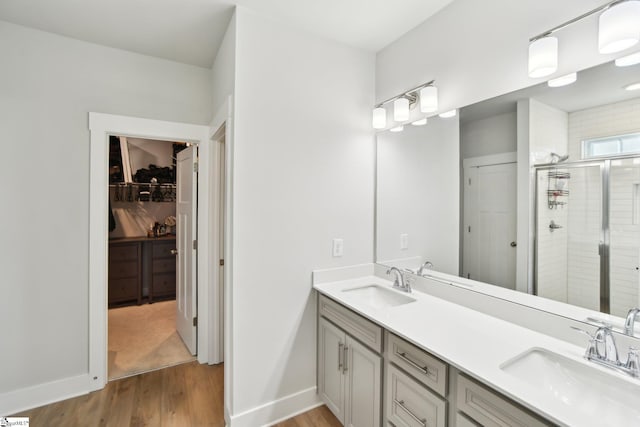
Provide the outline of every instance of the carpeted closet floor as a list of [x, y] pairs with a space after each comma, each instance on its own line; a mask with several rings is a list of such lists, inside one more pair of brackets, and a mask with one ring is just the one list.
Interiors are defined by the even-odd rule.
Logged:
[[108, 330], [108, 380], [125, 377], [148, 371], [191, 361], [195, 359], [189, 352], [179, 336], [175, 328], [176, 318], [176, 302], [175, 300], [118, 308], [108, 310], [109, 325]]

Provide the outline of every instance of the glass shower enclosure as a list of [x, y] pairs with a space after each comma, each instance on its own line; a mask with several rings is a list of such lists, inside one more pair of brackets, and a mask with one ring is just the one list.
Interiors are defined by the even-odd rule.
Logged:
[[619, 158], [540, 166], [535, 169], [536, 191], [534, 294], [590, 309], [619, 316], [625, 316], [630, 307], [640, 306], [640, 157]]

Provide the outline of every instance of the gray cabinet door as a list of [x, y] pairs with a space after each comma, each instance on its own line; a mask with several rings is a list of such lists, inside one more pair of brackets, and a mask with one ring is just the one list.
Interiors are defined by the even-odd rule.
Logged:
[[319, 318], [318, 361], [318, 390], [321, 398], [327, 406], [340, 421], [345, 425], [345, 384], [344, 365], [346, 337], [344, 332], [323, 318]]
[[346, 365], [344, 369], [346, 376], [346, 420], [343, 424], [348, 427], [379, 427], [381, 423], [381, 380], [382, 358], [377, 354], [367, 348], [354, 339], [347, 335], [346, 340]]

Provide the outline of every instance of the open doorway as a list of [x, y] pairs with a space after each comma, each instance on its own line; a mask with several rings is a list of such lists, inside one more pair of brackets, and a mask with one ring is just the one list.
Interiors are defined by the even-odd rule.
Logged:
[[108, 317], [108, 379], [111, 380], [192, 361], [197, 351], [197, 342], [193, 322], [196, 303], [195, 280], [195, 257], [191, 248], [197, 221], [197, 174], [193, 165], [197, 158], [196, 147], [187, 142], [170, 141], [128, 137], [123, 135], [109, 135], [109, 144]]

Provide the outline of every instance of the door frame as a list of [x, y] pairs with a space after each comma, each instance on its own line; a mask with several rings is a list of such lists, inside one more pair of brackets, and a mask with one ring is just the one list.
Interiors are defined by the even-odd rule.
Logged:
[[[461, 215], [460, 242], [460, 250], [461, 258], [459, 275], [464, 277], [463, 274], [465, 270], [465, 263], [468, 263], [464, 255], [468, 250], [469, 240], [466, 236], [468, 236], [464, 229], [469, 222], [468, 217], [470, 213], [468, 208], [469, 200], [468, 201], [469, 194], [466, 183], [472, 169], [476, 169], [482, 167], [495, 166], [505, 164], [517, 163], [517, 152], [507, 152], [491, 155], [481, 156], [463, 159], [463, 164], [461, 186], [462, 201], [461, 206], [462, 211]], [[516, 213], [516, 230], [517, 228], [517, 211]], [[516, 254], [516, 264], [517, 262], [517, 252]], [[516, 187], [516, 192], [519, 190]]]
[[[119, 135], [151, 139], [189, 142], [199, 145], [199, 181], [211, 175], [211, 150], [208, 126], [197, 125], [108, 114], [89, 112], [90, 143], [89, 224], [89, 360], [90, 390], [99, 390], [107, 384], [107, 340], [108, 317], [107, 308], [108, 294], [107, 277], [108, 247], [107, 225], [108, 221], [108, 159], [109, 135]], [[210, 198], [208, 185], [198, 185], [198, 192], [198, 217], [197, 290], [198, 296], [197, 315], [201, 320], [197, 331], [198, 349], [198, 362], [203, 363], [209, 362], [209, 279], [211, 266], [209, 262], [210, 248], [210, 233], [209, 228]]]

